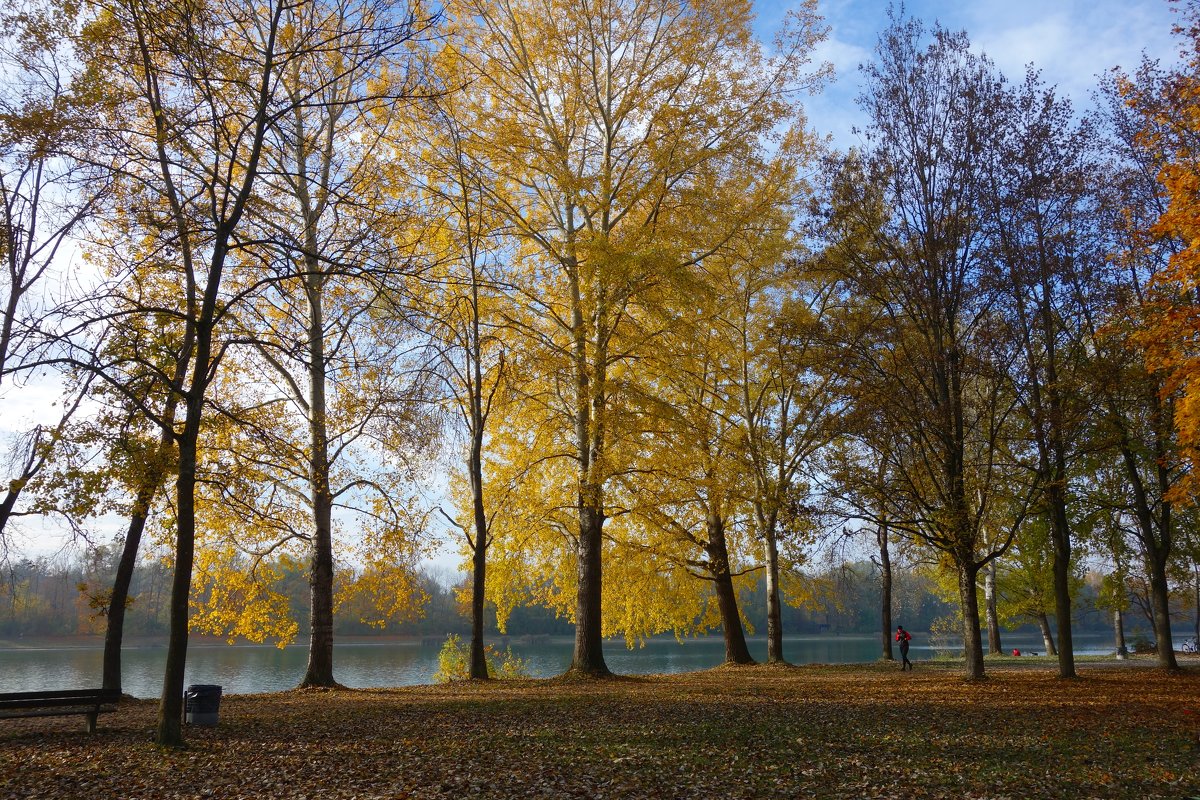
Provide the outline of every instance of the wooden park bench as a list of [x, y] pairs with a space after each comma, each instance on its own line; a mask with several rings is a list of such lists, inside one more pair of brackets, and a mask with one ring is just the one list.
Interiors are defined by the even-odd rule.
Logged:
[[48, 716], [86, 715], [88, 733], [95, 733], [98, 714], [117, 710], [115, 706], [121, 697], [119, 691], [100, 689], [83, 689], [79, 690], [64, 690], [0, 693], [0, 719]]

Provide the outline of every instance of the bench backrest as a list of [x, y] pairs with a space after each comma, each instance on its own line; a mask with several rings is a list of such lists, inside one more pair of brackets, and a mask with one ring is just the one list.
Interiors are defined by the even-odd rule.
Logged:
[[5, 693], [0, 694], [0, 709], [35, 708], [53, 706], [98, 705], [116, 703], [120, 698], [120, 693], [114, 690], [96, 689], [82, 689], [80, 690], [57, 690]]

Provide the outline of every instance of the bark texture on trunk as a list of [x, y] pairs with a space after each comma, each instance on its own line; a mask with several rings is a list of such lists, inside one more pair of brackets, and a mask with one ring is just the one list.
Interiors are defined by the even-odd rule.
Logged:
[[107, 615], [102, 668], [102, 689], [120, 692], [122, 688], [122, 657], [123, 628], [130, 587], [146, 519], [146, 513], [155, 491], [143, 486], [138, 495], [127, 529], [121, 557], [113, 585]]
[[311, 251], [306, 256], [305, 290], [309, 309], [307, 337], [308, 341], [309, 413], [309, 479], [313, 526], [310, 569], [310, 629], [308, 662], [301, 687], [336, 688], [333, 666], [333, 589], [334, 573], [332, 533], [332, 509], [334, 500], [331, 490], [326, 388], [327, 366], [323, 296], [325, 280], [316, 257], [315, 221], [310, 221], [307, 239]]
[[481, 539], [476, 539], [473, 555], [472, 588], [472, 628], [469, 671], [470, 678], [476, 680], [487, 680], [489, 676], [486, 657], [486, 648], [484, 640], [486, 568], [486, 551]]
[[1156, 638], [1157, 663], [1160, 667], [1173, 671], [1179, 670], [1174, 651], [1170, 618], [1169, 599], [1170, 590], [1166, 572], [1166, 558], [1154, 553], [1149, 560], [1153, 627]]
[[[1055, 618], [1058, 636], [1057, 652], [1047, 647], [1048, 652], [1058, 656], [1059, 678], [1076, 678], [1073, 645], [1072, 620], [1072, 604], [1070, 591], [1071, 535], [1065, 497], [1060, 482], [1055, 482], [1050, 493], [1051, 536], [1053, 549], [1053, 569], [1055, 600]], [[1060, 455], [1059, 464], [1060, 475], [1065, 475], [1065, 460]]]
[[[483, 495], [482, 454], [483, 423], [478, 391], [473, 398], [473, 416], [472, 447], [468, 465], [471, 480], [474, 537], [471, 545], [473, 549], [472, 572], [472, 628], [469, 672], [471, 679], [484, 680], [489, 678], [484, 639], [486, 575], [488, 536], [488, 527]], [[478, 387], [478, 369], [476, 373]]]
[[996, 578], [996, 568], [994, 559], [984, 569], [984, 584], [985, 606], [988, 634], [988, 653], [994, 655], [1002, 653], [1002, 647], [997, 609]]
[[597, 273], [586, 290], [592, 294], [586, 304], [591, 311], [585, 314], [584, 290], [575, 251], [574, 209], [568, 204], [567, 258], [565, 262], [570, 283], [573, 348], [575, 449], [579, 460], [577, 508], [579, 531], [576, 555], [577, 563], [576, 633], [570, 673], [602, 678], [610, 675], [603, 654], [602, 577], [603, 573], [604, 477], [601, 470], [605, 455], [607, 399], [605, 385], [608, 361], [605, 336], [609, 331], [607, 288]]
[[1123, 660], [1129, 656], [1124, 633], [1123, 618], [1123, 612], [1118, 609], [1114, 609], [1113, 614], [1114, 644], [1117, 658]]
[[982, 680], [985, 676], [981, 634], [976, 587], [978, 567], [971, 563], [958, 565], [958, 576], [960, 600], [963, 618], [964, 655], [965, 659], [965, 675], [970, 680]]
[[755, 663], [749, 652], [742, 625], [730, 568], [724, 521], [719, 514], [710, 512], [707, 521], [707, 543], [706, 550], [710, 571], [713, 577], [721, 620], [725, 648], [725, 662], [735, 664], [751, 664]]
[[[169, 619], [169, 635], [155, 742], [161, 746], [174, 748], [183, 747], [182, 725], [184, 681], [188, 642], [190, 593], [195, 547], [195, 492], [198, 439], [202, 406], [195, 393], [188, 400], [184, 432], [179, 441], [179, 471], [176, 483], [176, 535]], [[208, 364], [207, 347], [198, 363]]]
[[310, 629], [308, 659], [305, 674], [300, 685], [304, 687], [337, 687], [333, 672], [333, 565], [331, 531], [329, 525], [322, 525], [315, 531], [310, 564]]
[[880, 590], [881, 658], [886, 661], [894, 661], [893, 651], [892, 600], [893, 577], [888, 540], [888, 525], [880, 524], [877, 530], [877, 541], [881, 567]]
[[1167, 409], [1158, 402], [1159, 396], [1156, 392], [1152, 397], [1157, 404], [1152, 409], [1157, 420], [1154, 444], [1155, 463], [1150, 472], [1150, 481], [1144, 480], [1139, 464], [1139, 451], [1134, 447], [1125, 431], [1121, 430], [1122, 437], [1121, 452], [1132, 496], [1134, 513], [1138, 523], [1135, 530], [1149, 573], [1151, 596], [1151, 613], [1156, 642], [1157, 661], [1160, 667], [1173, 671], [1179, 670], [1173, 647], [1169, 609], [1169, 586], [1165, 568], [1172, 552], [1174, 535], [1173, 504], [1167, 498], [1172, 482], [1165, 431], [1171, 430], [1172, 422]]
[[[173, 451], [173, 429], [179, 404], [178, 399], [168, 399], [165, 406], [157, 452], [138, 489], [127, 529], [120, 562], [114, 580], [107, 617], [102, 672], [102, 688], [118, 691], [122, 688], [122, 655], [123, 629], [130, 588], [142, 537], [151, 506], [156, 495], [166, 480]], [[176, 376], [182, 376], [187, 367], [185, 358], [176, 362]]]
[[1054, 638], [1046, 613], [1037, 613], [1037, 621], [1039, 630], [1043, 639], [1044, 648], [1047, 654], [1053, 656], [1057, 655]]
[[611, 674], [604, 660], [602, 645], [602, 575], [601, 566], [602, 544], [601, 530], [603, 522], [603, 515], [587, 505], [580, 505], [580, 538], [578, 558], [578, 579], [576, 633], [570, 672], [597, 677], [604, 677]]
[[[765, 526], [766, 584], [767, 602], [767, 663], [784, 663], [781, 602], [779, 580], [778, 546], [776, 528], [776, 521], [773, 514]], [[760, 521], [765, 515], [759, 514]]]
[[773, 511], [768, 513], [761, 498], [755, 498], [755, 515], [763, 535], [763, 554], [767, 562], [767, 663], [784, 663], [784, 608], [780, 599], [779, 586], [779, 514]]

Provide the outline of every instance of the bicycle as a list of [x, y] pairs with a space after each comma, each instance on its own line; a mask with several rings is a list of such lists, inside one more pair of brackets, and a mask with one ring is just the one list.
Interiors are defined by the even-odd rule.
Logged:
[[1182, 645], [1182, 652], [1186, 654], [1193, 654], [1198, 652], [1198, 644], [1196, 639], [1192, 638], [1184, 641]]

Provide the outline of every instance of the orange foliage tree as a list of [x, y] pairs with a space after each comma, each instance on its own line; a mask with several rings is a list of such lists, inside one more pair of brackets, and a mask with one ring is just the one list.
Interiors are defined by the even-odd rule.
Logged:
[[[1170, 239], [1177, 244], [1164, 269], [1153, 277], [1151, 301], [1145, 308], [1145, 317], [1133, 340], [1144, 349], [1148, 368], [1164, 378], [1162, 395], [1175, 395], [1174, 422], [1183, 456], [1194, 466], [1200, 462], [1200, 348], [1196, 347], [1200, 326], [1200, 101], [1200, 3], [1189, 0], [1184, 9], [1185, 21], [1175, 28], [1183, 42], [1180, 67], [1164, 74], [1153, 63], [1144, 64], [1135, 79], [1123, 80], [1121, 88], [1131, 106], [1143, 114], [1144, 125], [1138, 142], [1162, 165], [1158, 177], [1166, 204], [1155, 225], [1143, 233], [1145, 247], [1152, 247], [1155, 241]], [[1175, 485], [1173, 492], [1176, 500], [1195, 494], [1195, 469]]]

